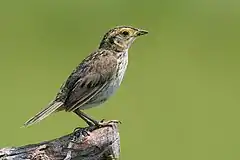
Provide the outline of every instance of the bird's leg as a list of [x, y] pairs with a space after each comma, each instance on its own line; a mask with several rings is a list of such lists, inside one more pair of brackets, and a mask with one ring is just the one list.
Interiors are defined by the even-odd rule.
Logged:
[[84, 118], [85, 116], [85, 119], [89, 120], [87, 121], [92, 121], [92, 122], [95, 126], [99, 128], [102, 127], [106, 126], [110, 126], [114, 123], [121, 124], [121, 121], [117, 120], [113, 120], [105, 121], [104, 119], [99, 122], [90, 117], [83, 112], [81, 111], [79, 111]]
[[79, 110], [74, 111], [77, 115], [83, 119], [89, 126], [95, 126], [99, 128], [104, 126], [108, 126], [112, 124], [110, 123], [118, 123], [122, 124], [121, 123], [119, 120], [115, 120], [105, 121], [104, 119], [99, 122], [100, 121], [95, 120], [83, 112], [78, 109]]
[[90, 126], [95, 126], [93, 125], [98, 126], [99, 126], [99, 122], [90, 117], [86, 114], [78, 109], [74, 111], [77, 115], [81, 118]]

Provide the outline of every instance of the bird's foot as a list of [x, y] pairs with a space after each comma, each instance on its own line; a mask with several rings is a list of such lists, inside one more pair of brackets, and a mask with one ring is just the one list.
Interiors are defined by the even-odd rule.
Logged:
[[107, 126], [112, 126], [114, 124], [121, 124], [121, 121], [119, 120], [113, 120], [105, 121], [105, 119], [101, 120], [100, 122], [97, 122], [99, 123], [95, 125], [99, 128]]

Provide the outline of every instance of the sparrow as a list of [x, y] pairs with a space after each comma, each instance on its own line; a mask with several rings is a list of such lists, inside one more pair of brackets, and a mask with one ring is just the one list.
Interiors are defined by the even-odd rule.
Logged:
[[44, 119], [53, 113], [61, 111], [72, 112], [76, 114], [81, 118], [90, 126], [94, 125], [98, 126], [100, 122], [94, 119], [83, 112], [83, 110], [98, 106], [103, 103], [107, 101], [116, 91], [120, 86], [126, 71], [128, 63], [128, 51], [135, 39], [139, 37], [148, 33], [148, 31], [136, 28], [129, 26], [119, 26], [109, 30], [104, 36], [97, 50], [86, 57], [73, 71], [67, 79], [62, 85], [59, 91], [54, 99], [41, 111], [24, 123], [24, 126], [29, 126], [38, 122]]

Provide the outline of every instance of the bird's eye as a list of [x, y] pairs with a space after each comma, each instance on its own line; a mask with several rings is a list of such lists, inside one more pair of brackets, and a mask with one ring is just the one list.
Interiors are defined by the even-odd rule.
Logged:
[[129, 35], [129, 32], [128, 31], [124, 31], [121, 33], [125, 36]]

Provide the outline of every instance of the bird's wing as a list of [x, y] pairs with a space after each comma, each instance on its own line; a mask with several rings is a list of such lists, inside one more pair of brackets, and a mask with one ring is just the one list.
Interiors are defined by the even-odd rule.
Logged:
[[85, 59], [71, 75], [68, 79], [65, 84], [62, 88], [62, 90], [67, 90], [66, 94], [63, 96], [66, 96], [66, 100], [65, 100], [64, 104], [66, 111], [73, 111], [79, 108], [88, 102], [106, 86], [116, 72], [117, 66], [117, 59], [111, 52], [104, 50], [100, 51], [102, 52], [99, 51], [91, 55]]

